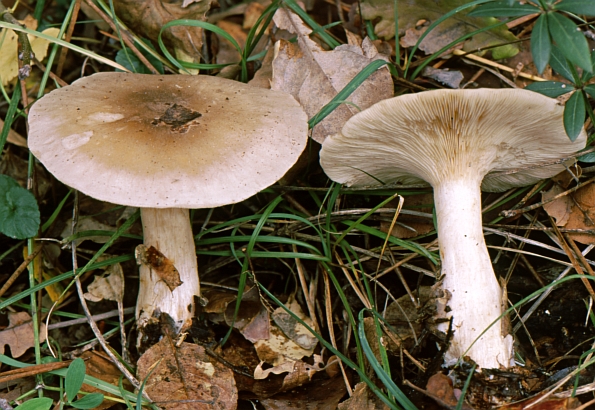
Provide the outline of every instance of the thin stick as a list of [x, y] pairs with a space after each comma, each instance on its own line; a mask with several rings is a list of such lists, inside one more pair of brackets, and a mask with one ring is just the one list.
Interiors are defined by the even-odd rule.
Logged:
[[43, 247], [43, 243], [42, 245], [38, 246], [33, 253], [27, 256], [27, 257], [19, 266], [2, 287], [0, 290], [0, 297], [7, 291], [14, 282], [27, 267], [35, 257], [39, 254]]
[[[81, 0], [76, 0], [71, 17], [64, 39], [67, 42], [71, 42], [72, 34], [74, 30], [80, 9]], [[61, 50], [56, 70], [56, 74], [59, 78], [61, 76], [66, 58], [68, 51], [68, 47], [63, 47]]]
[[[497, 68], [504, 71], [511, 73], [515, 73], [515, 69], [509, 67], [492, 61], [466, 52], [458, 49], [453, 49], [452, 53], [458, 56], [463, 56], [468, 59], [493, 67]], [[517, 76], [529, 79], [533, 81], [548, 81], [541, 77], [536, 76], [522, 72], [520, 72]]]
[[[81, 324], [84, 324], [88, 322], [88, 320], [85, 316], [85, 318], [74, 319], [62, 322], [49, 324], [47, 329], [50, 330], [68, 327]], [[119, 316], [119, 309], [110, 311], [95, 315], [92, 316], [95, 321], [101, 321], [113, 317]], [[125, 315], [134, 313], [135, 307], [124, 308], [122, 312]]]
[[527, 207], [519, 209], [503, 211], [499, 214], [502, 216], [508, 218], [514, 217], [522, 213], [529, 212], [555, 200], [574, 192], [583, 187], [590, 184], [595, 181], [595, 177], [586, 181], [551, 198], [545, 201], [542, 201]]

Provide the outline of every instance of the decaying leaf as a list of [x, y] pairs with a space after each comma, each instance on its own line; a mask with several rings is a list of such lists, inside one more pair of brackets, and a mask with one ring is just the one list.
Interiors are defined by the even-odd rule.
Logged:
[[[428, 26], [417, 27], [418, 22], [423, 20], [430, 24], [450, 11], [468, 2], [468, 0], [416, 0], [412, 1], [398, 1], [399, 31], [400, 36], [405, 35], [405, 43], [401, 42], [401, 46], [408, 47], [413, 46]], [[457, 39], [476, 30], [498, 23], [495, 18], [471, 17], [466, 15], [467, 11], [463, 11], [446, 20], [433, 29], [424, 39], [420, 45], [420, 49], [430, 55]], [[506, 44], [492, 49], [492, 55], [495, 60], [514, 56], [519, 50], [517, 44], [507, 44], [519, 40], [503, 25], [475, 35], [463, 45], [463, 49], [468, 52], [499, 44]], [[361, 10], [363, 19], [373, 21], [379, 19], [375, 27], [375, 31], [378, 36], [387, 39], [395, 36], [394, 9], [394, 0], [366, 0], [361, 2]]]
[[203, 312], [208, 314], [210, 320], [216, 323], [225, 323], [230, 326], [232, 325], [248, 340], [254, 343], [260, 340], [269, 338], [269, 331], [270, 323], [267, 309], [262, 305], [257, 287], [254, 286], [244, 291], [242, 298], [240, 309], [234, 322], [234, 315], [237, 295], [226, 292], [221, 292], [215, 291], [205, 292], [205, 296], [209, 301], [207, 305], [203, 308]]
[[106, 269], [107, 276], [96, 276], [91, 284], [87, 288], [88, 292], [84, 294], [85, 299], [95, 302], [98, 302], [102, 300], [109, 300], [118, 302], [122, 302], [124, 294], [124, 277], [121, 265], [118, 263], [109, 266], [107, 270]]
[[454, 89], [458, 89], [463, 78], [463, 75], [459, 70], [437, 69], [430, 66], [426, 66], [422, 72], [423, 76], [433, 79], [449, 87]]
[[576, 397], [564, 398], [549, 397], [546, 399], [542, 400], [543, 394], [538, 395], [516, 403], [504, 405], [498, 408], [501, 410], [521, 410], [525, 409], [538, 410], [565, 410], [576, 409], [581, 406], [581, 402]]
[[[399, 238], [406, 239], [416, 237], [433, 231], [435, 227], [432, 219], [418, 216], [401, 213], [398, 217], [397, 221], [393, 227], [391, 235]], [[430, 192], [425, 194], [418, 194], [407, 196], [404, 203], [404, 208], [413, 209], [419, 212], [431, 213], [433, 208], [433, 196]], [[386, 233], [390, 228], [391, 222], [385, 221], [381, 221], [380, 230]], [[399, 202], [395, 200], [386, 205], [390, 206], [397, 207]]]
[[[80, 357], [85, 360], [86, 368], [86, 375], [94, 377], [115, 386], [119, 384], [121, 373], [120, 371], [103, 352], [85, 351]], [[115, 396], [91, 385], [87, 384], [83, 384], [81, 388], [82, 391], [90, 393], [100, 393], [114, 398]], [[104, 399], [100, 406], [94, 408], [94, 410], [102, 410], [110, 408], [118, 403], [115, 401]], [[125, 378], [122, 381], [125, 388], [130, 389], [131, 385]]]
[[203, 347], [194, 344], [183, 343], [177, 348], [169, 337], [163, 337], [161, 341], [153, 346], [143, 354], [137, 363], [137, 379], [144, 380], [148, 377], [145, 389], [149, 396], [163, 409], [192, 410], [235, 409], [237, 406], [238, 394], [234, 378], [233, 371], [208, 355]]
[[355, 386], [355, 389], [351, 397], [338, 405], [338, 410], [358, 410], [362, 409], [373, 410], [387, 410], [390, 408], [380, 400], [377, 395], [371, 392], [367, 384], [362, 381]]
[[292, 362], [300, 359], [304, 357], [310, 357], [313, 353], [313, 349], [304, 349], [290, 339], [276, 326], [271, 326], [269, 339], [257, 341], [254, 346], [261, 361], [263, 361], [274, 366], [278, 366], [286, 362]]
[[[281, 29], [287, 30], [298, 35], [297, 44], [280, 39], [275, 45], [275, 57], [273, 63], [273, 77], [271, 83], [271, 89], [284, 91], [294, 96], [311, 118], [325, 105], [373, 60], [388, 58], [379, 54], [372, 42], [367, 38], [359, 45], [349, 44], [340, 46], [331, 51], [326, 51], [307, 36], [313, 31], [304, 24], [300, 18], [289, 10], [279, 9], [274, 16], [274, 23]], [[375, 72], [354, 91], [345, 103], [339, 104], [330, 115], [314, 127], [311, 135], [314, 140], [321, 143], [329, 135], [337, 133], [351, 116], [379, 101], [393, 96], [393, 83], [388, 69], [384, 67]]]
[[346, 392], [344, 379], [339, 374], [339, 376], [302, 385], [270, 397], [261, 399], [260, 402], [265, 410], [276, 410], [280, 409], [289, 410], [307, 410], [311, 409], [322, 410], [335, 410], [340, 400]]
[[[441, 373], [436, 373], [429, 378], [426, 387], [426, 394], [433, 398], [441, 404], [454, 407], [458, 405], [458, 400], [455, 394], [452, 380], [447, 376]], [[461, 408], [464, 410], [472, 410], [474, 409], [464, 402]]]
[[[595, 230], [595, 184], [589, 184], [573, 192], [556, 199], [543, 205], [544, 210], [556, 221], [556, 225], [568, 229]], [[581, 172], [580, 167], [572, 166], [568, 168], [572, 173], [565, 171], [553, 177], [555, 184], [551, 189], [542, 193], [542, 201], [546, 201], [564, 192], [571, 184], [577, 175], [580, 176]], [[591, 233], [569, 233], [569, 237], [578, 242], [585, 244], [595, 244], [595, 234]]]
[[[0, 354], [5, 354], [5, 348], [7, 344], [10, 348], [11, 356], [17, 358], [24, 354], [28, 349], [34, 346], [34, 334], [30, 315], [25, 312], [8, 312], [9, 326], [0, 332]], [[46, 333], [45, 324], [41, 324], [39, 335], [40, 339], [40, 344], [44, 342]]]
[[[18, 44], [17, 35], [14, 31], [7, 29], [2, 29], [0, 32], [0, 77], [2, 85], [6, 85], [16, 77], [18, 73]], [[46, 56], [50, 42], [44, 39], [30, 35], [28, 35], [32, 50], [36, 58], [41, 62]], [[29, 29], [34, 30], [37, 28], [37, 21], [30, 16], [21, 22]], [[48, 28], [41, 33], [51, 37], [57, 37], [59, 33], [59, 28]]]
[[180, 275], [178, 271], [171, 260], [170, 260], [158, 250], [155, 247], [151, 246], [147, 248], [145, 245], [138, 245], [135, 251], [137, 262], [137, 264], [144, 264], [150, 267], [152, 273], [156, 273], [172, 292], [183, 283], [180, 278]]
[[[302, 348], [308, 350], [312, 349], [317, 345], [318, 341], [307, 328], [295, 319], [284, 309], [280, 307], [272, 313], [272, 318], [276, 325], [282, 330], [285, 335]], [[288, 309], [303, 321], [311, 328], [314, 327], [312, 319], [306, 316], [302, 310], [299, 304], [292, 295], [285, 304]]]
[[[170, 21], [179, 19], [198, 20], [205, 20], [205, 15], [211, 5], [211, 0], [188, 0], [184, 1], [180, 0], [165, 1], [161, 0], [119, 0], [114, 2], [115, 9], [117, 16], [141, 36], [156, 42], [162, 27]], [[178, 56], [193, 60], [197, 62], [201, 55], [202, 39], [202, 29], [197, 27], [183, 26], [175, 26], [163, 31], [163, 37], [167, 45], [173, 46]]]

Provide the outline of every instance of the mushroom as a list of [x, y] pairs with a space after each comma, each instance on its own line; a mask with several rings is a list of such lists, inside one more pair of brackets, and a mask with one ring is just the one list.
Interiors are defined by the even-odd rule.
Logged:
[[99, 73], [78, 80], [41, 98], [32, 106], [29, 116], [29, 146], [32, 152], [58, 180], [96, 199], [140, 208], [146, 249], [153, 251], [153, 259], [172, 262], [180, 277], [168, 282], [155, 272], [150, 263], [140, 266], [140, 286], [136, 312], [140, 336], [148, 324], [153, 323], [157, 312], [168, 313], [180, 331], [188, 327], [194, 314], [194, 297], [200, 295], [195, 245], [188, 208], [210, 208], [242, 201], [274, 183], [296, 162], [307, 142], [307, 116], [290, 94], [250, 86], [234, 81], [211, 76], [159, 75], [134, 75], [123, 73]]
[[[351, 186], [376, 185], [383, 183], [414, 183], [427, 182], [433, 186], [441, 262], [442, 287], [446, 292], [448, 308], [438, 306], [438, 317], [452, 320], [453, 338], [445, 358], [447, 365], [466, 354], [482, 368], [509, 368], [512, 364], [512, 337], [502, 330], [500, 322], [490, 327], [503, 313], [502, 291], [493, 270], [482, 231], [481, 189], [497, 192], [513, 187], [532, 184], [541, 179], [550, 177], [564, 170], [563, 164], [540, 166], [571, 155], [585, 146], [586, 136], [584, 130], [574, 142], [569, 141], [563, 127], [563, 107], [555, 100], [527, 90], [513, 89], [481, 89], [477, 90], [439, 90], [405, 95], [382, 101], [351, 118], [344, 126], [341, 132], [326, 139], [319, 157], [323, 169], [332, 180]], [[445, 332], [450, 324], [441, 323], [438, 327]], [[501, 171], [524, 169], [512, 175]]]

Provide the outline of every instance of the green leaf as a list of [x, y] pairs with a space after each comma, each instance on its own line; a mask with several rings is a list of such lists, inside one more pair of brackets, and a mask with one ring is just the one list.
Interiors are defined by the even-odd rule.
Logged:
[[35, 398], [27, 401], [20, 405], [15, 409], [19, 410], [49, 410], [53, 404], [53, 399], [45, 397], [43, 398]]
[[0, 232], [12, 238], [19, 239], [23, 239], [35, 236], [39, 228], [40, 222], [40, 212], [35, 198], [32, 193], [21, 187], [13, 180], [9, 177], [5, 175], [0, 175]]
[[584, 156], [577, 157], [578, 161], [589, 163], [594, 163], [595, 161], [595, 152], [594, 152], [583, 155]]
[[[152, 74], [151, 70], [141, 62], [139, 58], [134, 54], [130, 48], [125, 47], [124, 49], [119, 50], [115, 57], [115, 61], [134, 73], [147, 74]], [[162, 62], [160, 61], [149, 52], [141, 47], [138, 47], [139, 50], [147, 59], [156, 70], [163, 74], [164, 70]], [[152, 49], [154, 49], [149, 40], [141, 39], [145, 44]], [[123, 70], [116, 69], [119, 73]]]
[[595, 16], [595, 2], [592, 0], [564, 0], [554, 6], [554, 9], [568, 12], [573, 13], [578, 15]]
[[83, 359], [77, 357], [69, 366], [66, 374], [65, 381], [65, 388], [66, 396], [69, 402], [73, 402], [76, 398], [76, 396], [81, 387], [82, 387], [86, 371], [86, 367]]
[[545, 95], [549, 97], [555, 98], [559, 96], [575, 90], [573, 86], [565, 83], [554, 81], [546, 81], [544, 82], [535, 82], [525, 87], [525, 89], [539, 93]]
[[586, 38], [575, 23], [567, 17], [557, 13], [548, 13], [548, 25], [551, 37], [558, 46], [565, 57], [574, 64], [590, 72], [592, 69], [590, 56], [590, 52]]
[[507, 0], [503, 1], [497, 1], [490, 3], [480, 5], [468, 14], [469, 16], [482, 17], [516, 17], [528, 15], [540, 12], [540, 9], [534, 6], [528, 4], [514, 3], [510, 7], [510, 2]]
[[559, 48], [559, 47], [554, 45], [552, 48], [549, 63], [553, 70], [574, 84], [575, 80], [571, 68], [568, 61]]
[[590, 84], [586, 86], [585, 85], [584, 90], [585, 92], [594, 99], [595, 99], [595, 84]]
[[96, 408], [102, 403], [104, 399], [104, 395], [99, 393], [92, 393], [82, 397], [81, 399], [70, 403], [70, 407], [71, 406], [78, 409], [91, 409]]
[[548, 28], [547, 14], [542, 14], [535, 22], [531, 37], [531, 51], [535, 66], [540, 74], [544, 71], [550, 59], [550, 55], [552, 46]]
[[582, 93], [579, 91], [575, 91], [565, 104], [564, 113], [564, 125], [567, 135], [572, 142], [576, 139], [583, 129], [585, 118], [585, 102]]

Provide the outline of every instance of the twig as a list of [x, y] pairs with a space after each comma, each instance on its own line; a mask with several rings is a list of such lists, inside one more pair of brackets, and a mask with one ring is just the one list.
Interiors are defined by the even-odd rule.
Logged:
[[[515, 69], [509, 67], [475, 55], [466, 52], [458, 49], [453, 49], [452, 53], [458, 56], [462, 56], [470, 60], [474, 60], [475, 61], [510, 73], [514, 73]], [[533, 81], [546, 81], [546, 79], [536, 76], [522, 72], [520, 72], [517, 76], [529, 79]]]
[[[18, 39], [18, 45], [19, 49], [18, 54], [19, 65], [18, 76], [19, 80], [23, 80], [28, 77], [31, 71], [31, 59], [33, 55], [32, 49], [26, 33], [18, 31], [20, 32], [16, 32]], [[0, 2], [0, 16], [5, 22], [23, 27], [26, 27], [18, 21], [4, 5]]]
[[2, 287], [0, 290], [0, 297], [7, 291], [14, 282], [27, 267], [31, 262], [39, 253], [43, 249], [43, 244], [37, 247], [33, 253], [27, 256], [27, 257], [19, 266]]
[[595, 177], [590, 179], [549, 199], [545, 201], [541, 201], [530, 206], [524, 208], [513, 210], [506, 210], [501, 212], [500, 215], [504, 217], [509, 218], [514, 217], [520, 214], [534, 210], [542, 206], [555, 200], [565, 196], [576, 191], [581, 188], [595, 181]]
[[[122, 39], [124, 42], [132, 51], [141, 62], [150, 70], [152, 74], [160, 74], [159, 72], [148, 60], [137, 48], [134, 44], [129, 37], [127, 33], [122, 33]], [[86, 3], [108, 24], [113, 31], [118, 32], [118, 30], [115, 24], [110, 17], [106, 14], [91, 0], [85, 0]], [[122, 32], [122, 30], [119, 31]]]
[[[74, 319], [62, 322], [49, 324], [47, 327], [49, 331], [55, 329], [68, 327], [81, 324], [85, 324], [89, 321], [86, 317], [84, 318]], [[99, 321], [107, 319], [113, 317], [119, 316], [119, 310], [114, 310], [95, 315], [92, 316], [95, 321]], [[135, 312], [135, 308], [133, 307], [123, 309], [123, 314], [131, 314]]]
[[[88, 323], [103, 349], [110, 358], [113, 363], [131, 383], [133, 387], [140, 390], [141, 389], [141, 385], [138, 381], [122, 363], [121, 363], [108, 346], [106, 341], [96, 323], [87, 305], [79, 275], [74, 276], [77, 291], [79, 296], [79, 301], [87, 319]], [[78, 215], [78, 211], [77, 207], [78, 201], [78, 192], [75, 190], [75, 198], [73, 211], [72, 226], [73, 232], [75, 231]], [[73, 271], [76, 272], [78, 268], [76, 253], [76, 241], [71, 242]], [[153, 402], [143, 388], [142, 396], [146, 399]]]
[[68, 367], [71, 361], [63, 361], [61, 362], [50, 363], [37, 365], [28, 366], [24, 368], [17, 369], [0, 373], [0, 383], [4, 383], [10, 381], [26, 377], [33, 376], [51, 371], [57, 370], [63, 368]]
[[[75, 0], [75, 3], [69, 24], [64, 39], [67, 42], [71, 42], [72, 34], [74, 30], [80, 9], [81, 0]], [[56, 74], [59, 78], [61, 76], [68, 51], [68, 47], [63, 47], [61, 50], [57, 65]]]

